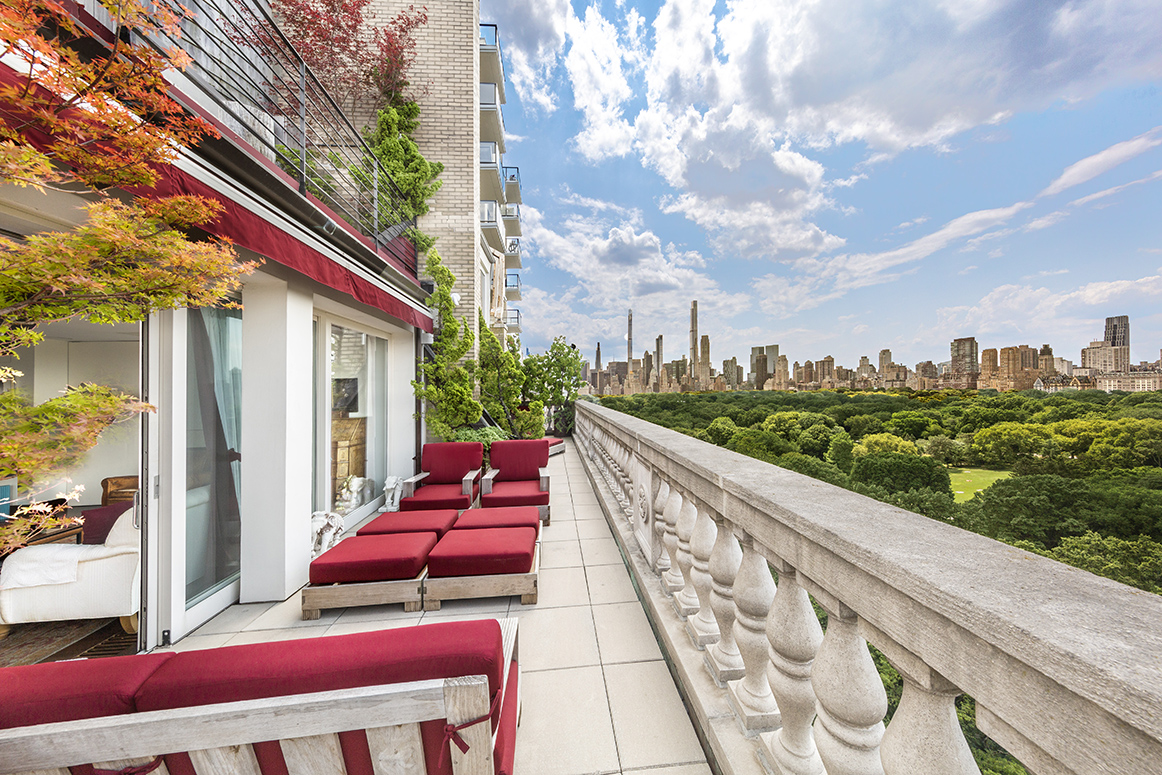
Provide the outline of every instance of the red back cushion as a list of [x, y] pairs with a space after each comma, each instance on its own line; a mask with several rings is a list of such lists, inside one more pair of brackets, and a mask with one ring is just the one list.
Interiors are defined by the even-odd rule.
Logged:
[[424, 444], [421, 464], [422, 470], [429, 472], [429, 476], [422, 480], [421, 484], [443, 484], [460, 483], [467, 472], [481, 468], [483, 460], [483, 444], [478, 442], [439, 442]]
[[535, 440], [522, 440], [494, 441], [490, 449], [490, 457], [491, 467], [500, 471], [496, 478], [497, 481], [539, 480], [539, 468], [546, 466], [548, 462], [549, 443], [547, 439], [537, 439]]
[[146, 680], [176, 655], [171, 652], [160, 652], [154, 654], [59, 662], [4, 668], [0, 673], [0, 729], [123, 714], [135, 711], [135, 695]]
[[[487, 676], [491, 695], [499, 689], [503, 673], [503, 648], [499, 624], [494, 620], [450, 622], [346, 635], [234, 646], [177, 653], [148, 679], [136, 694], [137, 710], [147, 711], [456, 676], [481, 674]], [[87, 664], [107, 660], [91, 660]]]
[[114, 503], [107, 506], [87, 510], [81, 514], [84, 519], [82, 529], [82, 543], [99, 545], [104, 543], [110, 531], [120, 515], [133, 506], [132, 501]]

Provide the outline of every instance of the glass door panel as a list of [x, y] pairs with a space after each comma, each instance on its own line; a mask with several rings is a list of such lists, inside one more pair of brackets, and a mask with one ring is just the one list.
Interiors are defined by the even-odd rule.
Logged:
[[187, 343], [186, 501], [186, 604], [187, 609], [237, 579], [240, 569], [241, 378], [242, 324], [241, 309], [189, 309]]

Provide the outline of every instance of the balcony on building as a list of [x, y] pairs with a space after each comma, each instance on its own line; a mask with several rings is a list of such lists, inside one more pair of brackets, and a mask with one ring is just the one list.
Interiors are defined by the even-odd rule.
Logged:
[[[238, 0], [230, 6], [238, 13], [228, 30], [215, 16], [188, 15], [181, 32], [158, 40], [157, 44], [183, 50], [192, 60], [183, 71], [169, 70], [166, 75], [189, 107], [210, 117], [222, 130], [220, 138], [205, 138], [196, 149], [217, 167], [234, 170], [239, 180], [255, 191], [261, 191], [269, 203], [314, 231], [329, 223], [322, 233], [367, 268], [386, 276], [398, 271], [414, 283], [417, 269], [415, 248], [403, 235], [415, 220], [403, 217], [407, 210], [404, 196], [385, 169], [370, 152], [362, 135], [319, 79], [310, 70], [284, 36], [263, 33], [276, 27], [266, 4], [255, 0]], [[84, 4], [101, 21], [111, 26], [114, 21], [95, 3]]]
[[505, 324], [510, 333], [521, 333], [521, 313], [519, 309], [509, 308], [506, 312]]
[[488, 141], [497, 143], [500, 153], [505, 153], [505, 132], [501, 106], [504, 104], [503, 86], [490, 82], [481, 82], [479, 86], [480, 92], [480, 142]]
[[480, 195], [482, 199], [487, 200], [506, 201], [505, 192], [505, 184], [502, 180], [502, 173], [501, 156], [497, 143], [481, 141], [480, 145], [479, 171], [480, 183]]
[[497, 27], [495, 24], [481, 24], [479, 43], [480, 81], [489, 83], [496, 84], [500, 91], [500, 104], [505, 102], [504, 91], [505, 75], [502, 56]]
[[504, 166], [502, 169], [502, 176], [505, 188], [505, 203], [522, 204], [519, 168], [514, 166]]
[[505, 243], [505, 225], [500, 218], [500, 206], [496, 200], [480, 200], [479, 205], [479, 215], [481, 230], [489, 246], [498, 251], [503, 250]]
[[506, 244], [504, 253], [505, 255], [505, 266], [506, 270], [520, 269], [523, 268], [521, 251], [520, 240], [516, 238], [508, 238]]
[[509, 272], [506, 274], [505, 285], [506, 300], [511, 301], [520, 301], [522, 297], [521, 294], [521, 278], [518, 272]]
[[500, 209], [506, 235], [518, 237], [522, 236], [519, 205], [515, 204], [503, 204]]

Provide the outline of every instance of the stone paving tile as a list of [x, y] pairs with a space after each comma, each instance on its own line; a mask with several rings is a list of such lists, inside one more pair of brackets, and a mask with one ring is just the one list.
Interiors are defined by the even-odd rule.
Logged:
[[586, 582], [585, 568], [579, 564], [574, 567], [552, 568], [542, 567], [538, 580], [538, 608], [551, 608], [571, 606], [588, 606], [590, 602]]
[[592, 611], [602, 663], [606, 665], [617, 663], [638, 662], [662, 659], [662, 655], [641, 605], [636, 602], [593, 606]]
[[644, 767], [667, 764], [684, 764], [704, 760], [704, 756], [690, 720], [665, 663], [659, 661], [603, 666], [620, 762], [623, 768]]
[[552, 542], [542, 542], [541, 549], [540, 566], [542, 570], [556, 568], [579, 567], [583, 566], [579, 542], [574, 539]]
[[259, 603], [255, 604], [244, 604], [231, 606], [200, 627], [192, 634], [197, 636], [222, 633], [234, 633], [251, 623], [268, 610], [273, 607], [273, 603]]
[[606, 565], [615, 564], [624, 566], [623, 560], [614, 538], [601, 538], [599, 539], [588, 539], [580, 541], [582, 555], [586, 565]]
[[623, 565], [592, 565], [586, 568], [586, 573], [591, 604], [595, 605], [630, 602], [638, 604], [638, 600], [628, 573]]
[[[538, 606], [512, 611], [512, 615], [519, 618], [520, 664], [522, 673], [543, 670], [558, 670], [562, 668], [599, 665], [600, 660], [591, 608], [587, 606], [556, 608], [542, 608]], [[526, 704], [525, 713], [531, 709]]]
[[400, 618], [388, 620], [370, 620], [345, 622], [341, 620], [327, 629], [325, 636], [342, 635], [384, 630], [417, 625], [421, 623], [421, 616], [417, 613], [410, 613], [407, 618]]
[[552, 522], [549, 526], [542, 528], [541, 538], [542, 544], [561, 541], [574, 541], [578, 540], [577, 526], [575, 522], [570, 519], [564, 519], [554, 516]]
[[[620, 769], [602, 669], [598, 666], [527, 673], [522, 668], [521, 687], [523, 709], [516, 741], [514, 771], [528, 775], [579, 775], [591, 773], [617, 773]], [[525, 644], [522, 633], [521, 653], [523, 659]]]
[[589, 520], [579, 521], [576, 525], [577, 534], [579, 539], [588, 539], [607, 538], [612, 539], [613, 535], [606, 521], [602, 520]]
[[304, 627], [288, 629], [272, 629], [248, 631], [237, 633], [230, 638], [225, 645], [233, 646], [242, 644], [271, 642], [324, 636], [329, 628], [328, 626], [320, 626], [316, 627]]
[[286, 600], [273, 606], [240, 630], [245, 632], [259, 630], [321, 626], [335, 624], [344, 610], [336, 609], [322, 610], [319, 620], [302, 620], [301, 591], [296, 593]]

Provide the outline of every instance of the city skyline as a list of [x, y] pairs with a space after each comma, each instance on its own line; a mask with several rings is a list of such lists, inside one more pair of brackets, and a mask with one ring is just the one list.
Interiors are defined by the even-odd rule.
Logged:
[[956, 337], [975, 336], [981, 343], [1046, 342], [1075, 359], [1111, 310], [1133, 317], [1137, 329], [1130, 360], [1155, 360], [1162, 335], [1162, 229], [1156, 214], [1162, 206], [1162, 53], [1162, 17], [1148, 8], [1078, 2], [1057, 8], [1025, 3], [935, 5], [898, 13], [884, 4], [716, 3], [703, 0], [484, 3], [480, 18], [501, 23], [510, 88], [506, 123], [510, 150], [519, 150], [524, 191], [523, 344], [537, 352], [560, 334], [590, 353], [597, 340], [622, 343], [624, 310], [633, 307], [639, 333], [685, 344], [688, 299], [699, 298], [702, 327], [712, 334], [714, 358], [747, 361], [754, 342], [779, 342], [790, 352], [828, 353], [848, 365], [887, 346], [905, 364], [926, 360]]

